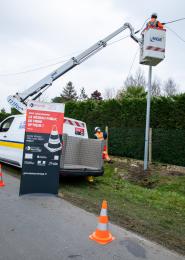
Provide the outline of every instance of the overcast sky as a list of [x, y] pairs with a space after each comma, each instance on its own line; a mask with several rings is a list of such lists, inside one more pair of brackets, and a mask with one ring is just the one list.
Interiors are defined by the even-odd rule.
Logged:
[[[157, 12], [159, 20], [163, 22], [177, 19], [185, 16], [185, 0], [167, 1], [156, 0], [152, 3], [144, 0], [136, 1], [132, 0], [128, 1], [118, 0], [0, 0], [1, 7], [0, 24], [1, 31], [0, 38], [0, 87], [1, 91], [0, 100], [0, 108], [4, 107], [7, 111], [9, 107], [6, 100], [7, 96], [26, 89], [55, 69], [60, 66], [60, 64], [52, 66], [32, 72], [15, 75], [9, 75], [12, 73], [20, 72], [59, 62], [67, 59], [79, 53], [110, 33], [117, 29], [126, 22], [130, 22], [135, 29], [139, 29], [148, 16], [153, 12]], [[105, 48], [101, 51], [54, 82], [53, 86], [47, 91], [46, 95], [49, 99], [60, 94], [62, 89], [70, 79], [78, 90], [84, 86], [88, 95], [97, 89], [103, 93], [108, 88], [120, 89], [127, 76], [132, 63], [133, 58], [137, 51], [138, 46], [132, 39], [128, 38]], [[185, 43], [175, 36], [171, 31], [167, 31], [166, 59], [153, 69], [153, 76], [159, 78], [164, 81], [171, 76], [175, 80], [179, 87], [179, 92], [185, 92]], [[169, 27], [185, 39], [185, 20], [177, 23], [169, 24]], [[133, 73], [140, 67], [143, 69], [146, 75], [148, 70], [147, 66], [139, 66], [139, 54], [133, 65], [131, 73]], [[128, 34], [128, 31], [124, 31], [115, 40]]]

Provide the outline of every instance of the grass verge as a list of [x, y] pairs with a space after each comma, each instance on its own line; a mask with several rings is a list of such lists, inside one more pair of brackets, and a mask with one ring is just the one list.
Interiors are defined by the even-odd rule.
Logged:
[[[121, 226], [138, 233], [167, 247], [185, 255], [185, 173], [176, 171], [176, 168], [173, 167], [171, 171], [166, 170], [170, 166], [158, 165], [153, 165], [150, 174], [145, 178], [138, 178], [140, 173], [133, 163], [137, 164], [136, 160], [129, 163], [127, 159], [126, 162], [114, 161], [114, 165], [105, 165], [105, 172], [104, 176], [96, 178], [94, 183], [90, 184], [83, 178], [61, 178], [60, 191], [63, 198], [76, 205], [86, 210], [99, 215], [102, 200], [107, 199], [109, 208], [108, 212], [111, 221]], [[20, 178], [20, 170], [8, 166], [2, 165], [5, 172], [14, 176]]]
[[60, 191], [65, 199], [80, 207], [98, 215], [100, 210], [102, 200], [104, 199], [108, 200], [109, 212], [110, 221], [142, 235], [180, 253], [185, 254], [185, 175], [181, 174], [174, 175], [166, 174], [160, 174], [159, 170], [154, 169], [145, 182], [127, 178], [129, 175], [128, 168], [117, 165], [113, 164], [114, 165], [106, 165], [104, 176], [96, 178], [94, 183], [89, 184], [82, 178], [76, 178], [70, 179], [63, 178], [61, 181]]

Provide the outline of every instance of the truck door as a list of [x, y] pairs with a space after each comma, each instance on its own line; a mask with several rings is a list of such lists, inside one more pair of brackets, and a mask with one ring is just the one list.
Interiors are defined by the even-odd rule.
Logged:
[[6, 163], [11, 164], [17, 166], [21, 166], [19, 157], [20, 158], [21, 158], [23, 149], [23, 141], [21, 142], [17, 139], [19, 139], [19, 133], [18, 129], [16, 129], [17, 122], [17, 118], [12, 116], [6, 119], [1, 123], [0, 128], [0, 160]]
[[0, 159], [5, 162], [9, 162], [7, 161], [11, 160], [11, 145], [9, 141], [9, 131], [11, 126], [14, 119], [14, 117], [10, 117], [2, 122], [0, 126]]

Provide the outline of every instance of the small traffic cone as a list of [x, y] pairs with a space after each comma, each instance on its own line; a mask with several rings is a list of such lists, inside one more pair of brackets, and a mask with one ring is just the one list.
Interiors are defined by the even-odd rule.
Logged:
[[107, 201], [103, 199], [102, 206], [100, 214], [99, 221], [97, 228], [89, 237], [91, 239], [95, 241], [100, 244], [104, 244], [103, 245], [113, 241], [116, 238], [112, 236], [112, 235], [108, 229], [108, 224], [107, 207]]
[[4, 181], [3, 180], [2, 167], [0, 163], [0, 187], [4, 187], [5, 185]]

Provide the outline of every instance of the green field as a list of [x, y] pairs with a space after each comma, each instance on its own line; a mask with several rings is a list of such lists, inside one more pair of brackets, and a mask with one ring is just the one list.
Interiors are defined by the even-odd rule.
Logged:
[[138, 167], [131, 167], [124, 163], [113, 162], [115, 163], [112, 165], [105, 165], [105, 172], [104, 176], [96, 178], [94, 183], [90, 184], [83, 178], [75, 178], [71, 179], [67, 178], [62, 178], [61, 181], [60, 191], [63, 198], [78, 206], [98, 215], [100, 210], [102, 200], [105, 199], [108, 201], [109, 215], [111, 221], [130, 230], [134, 231], [171, 249], [173, 249], [185, 255], [185, 174], [172, 171], [171, 172], [163, 170], [158, 167], [154, 166], [147, 177], [142, 175], [138, 170]]

